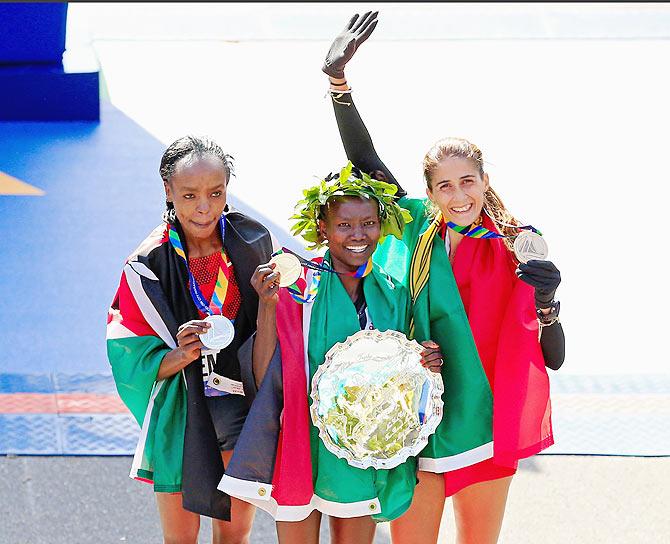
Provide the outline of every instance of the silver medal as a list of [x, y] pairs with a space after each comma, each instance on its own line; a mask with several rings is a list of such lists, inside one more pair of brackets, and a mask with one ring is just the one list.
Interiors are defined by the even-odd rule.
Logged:
[[199, 335], [203, 345], [207, 348], [215, 350], [220, 350], [226, 347], [232, 342], [235, 333], [233, 324], [227, 317], [220, 315], [210, 315], [203, 320], [212, 324], [205, 334]]
[[270, 263], [275, 263], [276, 265], [274, 271], [280, 272], [279, 287], [287, 287], [295, 283], [299, 278], [302, 271], [302, 265], [295, 255], [288, 253], [281, 253], [271, 258]]
[[543, 237], [531, 231], [524, 230], [515, 238], [513, 246], [516, 257], [521, 263], [525, 263], [531, 260], [546, 260], [548, 253], [548, 246]]

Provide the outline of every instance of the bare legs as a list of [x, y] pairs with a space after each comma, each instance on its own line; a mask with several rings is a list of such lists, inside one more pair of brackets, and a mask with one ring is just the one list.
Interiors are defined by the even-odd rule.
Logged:
[[[213, 539], [213, 544], [248, 544], [255, 513], [255, 507], [247, 502], [231, 497], [231, 521], [229, 522], [216, 519], [212, 519]], [[233, 450], [220, 452], [225, 466], [227, 466], [233, 454]]]
[[498, 540], [502, 524], [509, 489], [513, 476], [502, 478], [474, 484], [467, 487], [457, 493], [453, 496], [453, 502], [457, 534], [457, 544], [495, 544]]
[[329, 517], [330, 524], [331, 544], [372, 544], [374, 537], [376, 528], [375, 523], [370, 516], [364, 516], [352, 518], [339, 518]]
[[437, 542], [440, 524], [445, 502], [444, 491], [444, 475], [429, 472], [419, 471], [418, 476], [419, 481], [416, 487], [412, 503], [408, 511], [399, 518], [390, 523], [392, 542], [396, 544], [429, 544]]
[[[155, 493], [163, 532], [164, 544], [196, 544], [200, 525], [200, 516], [183, 508], [181, 493]], [[228, 522], [212, 518], [213, 544], [248, 544], [255, 512], [255, 507], [245, 502], [231, 497], [231, 521]], [[228, 463], [233, 454], [233, 450], [221, 452], [224, 464]]]
[[162, 527], [164, 544], [196, 544], [200, 525], [200, 515], [185, 510], [182, 506], [182, 493], [155, 493]]
[[[453, 496], [453, 503], [457, 535], [457, 544], [496, 544], [500, 533], [509, 489], [512, 476], [474, 484], [460, 491]], [[391, 522], [391, 535], [393, 544], [428, 544], [437, 542], [444, 505], [444, 482], [443, 475], [419, 471], [418, 476], [419, 480], [411, 507], [403, 516]]]
[[318, 511], [313, 511], [305, 520], [294, 522], [276, 522], [276, 527], [279, 544], [318, 544], [321, 519], [321, 513]]
[[[372, 544], [375, 532], [375, 524], [370, 515], [352, 518], [329, 517], [331, 538], [331, 544]], [[318, 544], [321, 519], [321, 513], [315, 510], [304, 520], [297, 522], [277, 522], [276, 524], [279, 544]]]
[[[452, 496], [457, 535], [457, 544], [496, 544], [500, 533], [512, 476], [471, 485]], [[419, 471], [419, 480], [411, 507], [403, 516], [391, 522], [391, 536], [394, 544], [429, 544], [437, 542], [444, 505], [444, 481], [442, 475]], [[182, 508], [180, 493], [156, 493], [165, 544], [196, 544], [200, 523], [199, 516]], [[213, 519], [214, 544], [248, 544], [255, 508], [248, 503], [232, 498], [232, 523]], [[330, 518], [331, 544], [372, 544], [375, 532], [375, 525], [370, 515], [356, 518]], [[318, 544], [321, 519], [321, 513], [315, 510], [308, 518], [299, 522], [276, 522], [279, 544]]]

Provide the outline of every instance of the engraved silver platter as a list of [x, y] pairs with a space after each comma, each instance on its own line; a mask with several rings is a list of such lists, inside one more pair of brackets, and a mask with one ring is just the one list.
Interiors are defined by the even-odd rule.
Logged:
[[442, 419], [443, 409], [442, 395], [444, 388], [441, 375], [424, 368], [420, 363], [423, 346], [398, 331], [363, 330], [334, 345], [327, 353], [324, 362], [313, 376], [311, 394], [313, 400], [310, 410], [313, 423], [318, 428], [320, 438], [328, 450], [355, 468], [390, 469], [404, 463], [408, 457], [417, 455], [425, 446]]

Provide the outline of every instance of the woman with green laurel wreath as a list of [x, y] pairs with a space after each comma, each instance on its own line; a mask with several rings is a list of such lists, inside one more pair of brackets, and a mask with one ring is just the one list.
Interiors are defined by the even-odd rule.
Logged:
[[[389, 470], [355, 468], [329, 451], [321, 440], [309, 414], [311, 380], [330, 348], [358, 331], [367, 329], [407, 331], [409, 316], [409, 296], [407, 290], [370, 260], [378, 242], [388, 235], [401, 237], [405, 222], [412, 218], [394, 200], [395, 186], [372, 179], [349, 164], [339, 174], [331, 175], [304, 192], [304, 198], [298, 203], [293, 232], [311, 243], [312, 248], [328, 247], [324, 257], [310, 262], [316, 267], [303, 269], [303, 277], [289, 288], [277, 288], [280, 277], [274, 262], [259, 266], [251, 281], [259, 296], [258, 326], [256, 335], [239, 351], [247, 397], [255, 397], [231, 461], [219, 485], [221, 491], [266, 510], [276, 519], [279, 542], [318, 543], [322, 512], [330, 516], [332, 542], [370, 544], [374, 538], [375, 522], [397, 518], [410, 506], [416, 481], [416, 463], [413, 457]], [[443, 357], [434, 341], [424, 341], [422, 365], [438, 373]]]
[[[547, 367], [557, 370], [564, 360], [564, 335], [558, 319], [559, 304], [552, 299], [560, 282], [560, 273], [552, 262], [539, 260], [517, 261], [510, 239], [533, 227], [520, 225], [502, 203], [484, 171], [482, 153], [475, 145], [459, 137], [440, 140], [426, 154], [423, 162], [427, 198], [409, 198], [376, 153], [369, 134], [355, 106], [343, 71], [346, 64], [375, 28], [377, 13], [369, 12], [360, 17], [356, 14], [332, 43], [322, 69], [330, 78], [330, 91], [338, 127], [348, 158], [358, 167], [396, 185], [399, 204], [411, 211], [414, 220], [405, 231], [402, 242], [391, 240], [381, 245], [374, 259], [409, 286], [413, 302], [414, 338], [434, 337], [444, 352], [445, 417], [419, 458], [419, 479], [413, 504], [406, 514], [391, 524], [393, 544], [437, 542], [445, 496], [452, 496], [459, 544], [494, 544], [499, 537], [510, 482], [520, 459], [531, 456], [553, 444]], [[472, 429], [472, 417], [487, 425], [487, 433], [472, 435], [470, 447], [461, 441], [463, 429]], [[494, 407], [491, 421], [491, 391]]]

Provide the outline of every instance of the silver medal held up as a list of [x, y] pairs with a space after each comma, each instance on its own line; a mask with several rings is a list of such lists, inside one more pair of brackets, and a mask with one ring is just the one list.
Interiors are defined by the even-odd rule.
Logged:
[[422, 346], [397, 331], [362, 330], [335, 345], [327, 352], [325, 360], [313, 376], [311, 394], [313, 401], [310, 411], [313, 423], [319, 430], [319, 436], [328, 450], [357, 468], [391, 469], [401, 464], [409, 457], [417, 455], [425, 446], [430, 435], [434, 433], [442, 418], [443, 406], [442, 394], [444, 390], [441, 374], [430, 371], [420, 364]]
[[513, 246], [515, 255], [520, 263], [525, 263], [531, 260], [546, 260], [548, 255], [548, 246], [543, 237], [536, 233], [528, 230], [523, 230], [514, 240]]
[[233, 340], [235, 332], [233, 323], [223, 315], [209, 315], [203, 320], [210, 323], [211, 327], [203, 334], [199, 335], [202, 344], [207, 348], [215, 350], [220, 350], [228, 346]]

